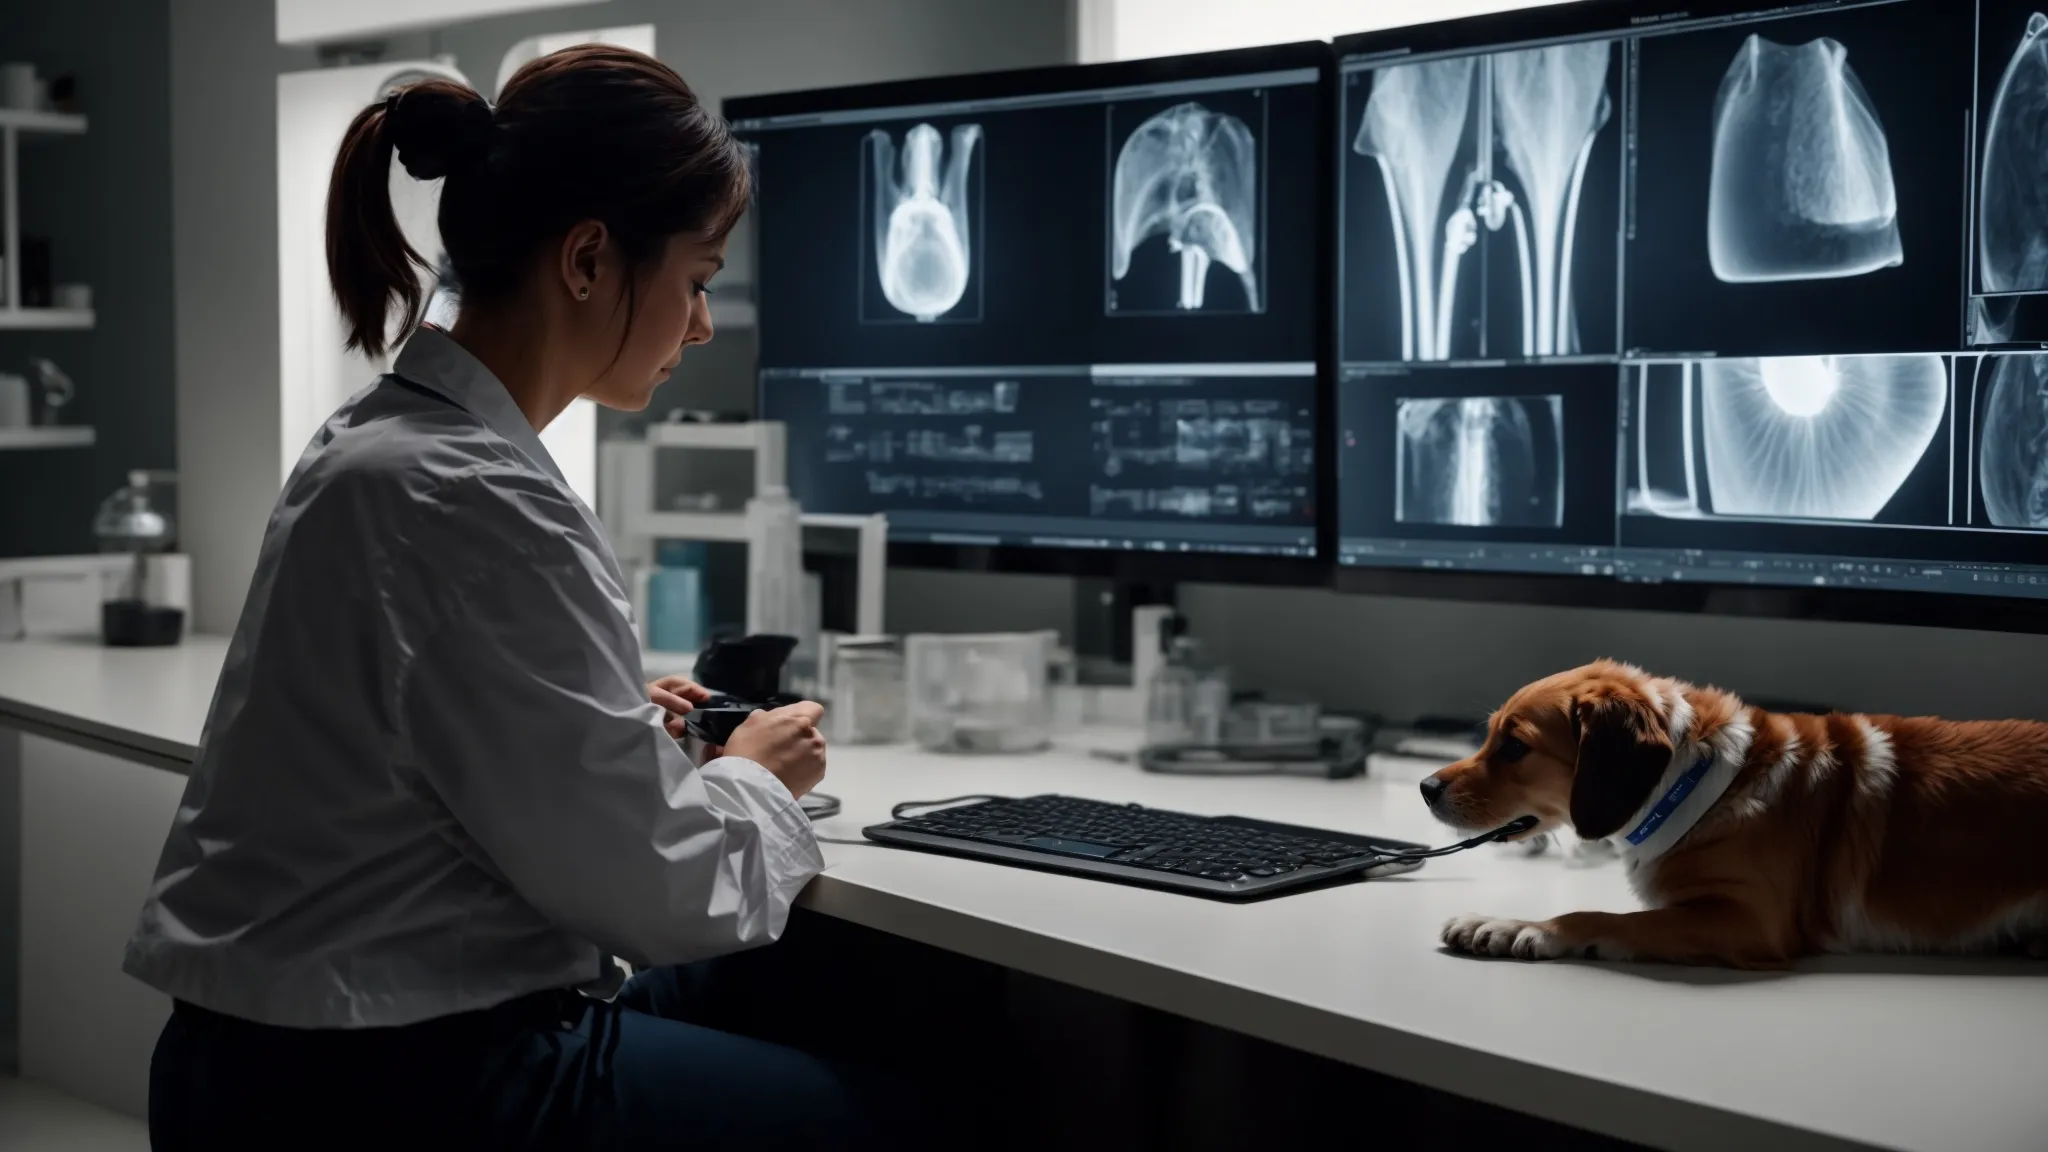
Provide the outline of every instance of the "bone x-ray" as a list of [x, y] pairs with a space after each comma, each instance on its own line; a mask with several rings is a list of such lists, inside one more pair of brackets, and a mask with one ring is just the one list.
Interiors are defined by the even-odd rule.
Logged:
[[1940, 355], [1916, 355], [1719, 359], [1634, 365], [1628, 368], [1631, 444], [1627, 507], [1632, 512], [1676, 519], [1719, 517], [1767, 520], [1822, 520], [1934, 525], [1948, 523], [1950, 358]]
[[1267, 99], [1262, 91], [1211, 93], [1187, 100], [1113, 103], [1106, 110], [1109, 156], [1107, 200], [1109, 281], [1105, 307], [1109, 314], [1262, 312], [1261, 262], [1265, 240], [1265, 150]]
[[1761, 20], [1717, 22], [1633, 38], [1617, 49], [1631, 57], [1631, 122], [1622, 300], [1624, 347], [1640, 353], [1749, 357], [1952, 351], [1961, 344], [1957, 287], [1965, 278], [1970, 119], [1971, 18], [1956, 5], [1909, 0], [1843, 6]]
[[1977, 124], [1972, 259], [1974, 297], [1971, 302], [1968, 343], [1978, 346], [2048, 341], [2048, 0], [1982, 0], [1977, 16]]
[[1399, 522], [1475, 527], [1561, 527], [1564, 515], [1563, 397], [1550, 396], [1403, 397], [1395, 401], [1397, 430], [1393, 448], [1396, 476], [1395, 519]]
[[979, 123], [954, 123], [944, 134], [930, 122], [919, 122], [899, 132], [885, 126], [869, 130], [862, 142], [864, 166], [864, 211], [869, 267], [861, 292], [862, 319], [867, 322], [972, 322], [981, 320], [978, 229], [982, 224], [981, 181], [983, 130]]
[[1987, 355], [1974, 365], [1976, 398], [1973, 426], [1974, 474], [1979, 501], [1971, 510], [1971, 523], [2006, 529], [2048, 532], [2048, 353]]
[[1490, 357], [1535, 358], [1616, 351], [1616, 321], [1613, 301], [1618, 97], [1615, 45], [1606, 41], [1586, 41], [1474, 56], [1458, 56], [1385, 66], [1347, 77], [1344, 220], [1345, 359], [1430, 361]]

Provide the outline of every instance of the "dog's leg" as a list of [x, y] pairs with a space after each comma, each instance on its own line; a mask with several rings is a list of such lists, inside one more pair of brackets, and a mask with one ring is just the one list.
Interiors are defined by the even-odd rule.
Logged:
[[1447, 923], [1442, 933], [1443, 944], [1456, 952], [1534, 960], [1574, 957], [1719, 965], [1746, 968], [1782, 968], [1790, 965], [1792, 952], [1752, 909], [1731, 901], [1717, 899], [1631, 913], [1571, 913], [1541, 923], [1465, 916]]

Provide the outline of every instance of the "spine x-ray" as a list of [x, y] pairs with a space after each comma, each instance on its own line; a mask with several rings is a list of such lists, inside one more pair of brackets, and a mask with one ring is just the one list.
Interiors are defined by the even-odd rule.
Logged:
[[1673, 518], [1717, 517], [1876, 521], [1936, 443], [1949, 403], [1947, 360], [1938, 354], [1885, 356], [1734, 359], [1636, 366], [1631, 415], [1634, 465], [1628, 493], [1629, 511]]
[[1989, 394], [1977, 407], [1977, 476], [1986, 513], [1993, 527], [2048, 531], [2048, 353], [1987, 356], [1978, 366], [1978, 388]]
[[1402, 360], [1452, 359], [1454, 334], [1472, 327], [1483, 296], [1476, 289], [1478, 259], [1468, 262], [1467, 255], [1496, 233], [1512, 245], [1519, 276], [1521, 355], [1528, 357], [1577, 353], [1581, 342], [1572, 302], [1572, 274], [1582, 187], [1595, 140], [1613, 116], [1608, 87], [1611, 44], [1600, 41], [1392, 66], [1376, 70], [1352, 148], [1378, 163], [1395, 236]]
[[967, 294], [975, 256], [968, 195], [970, 172], [983, 131], [978, 124], [955, 125], [948, 141], [929, 123], [919, 123], [905, 134], [900, 151], [891, 132], [877, 129], [865, 137], [872, 184], [871, 222], [875, 269], [883, 296], [893, 310], [918, 322], [932, 322], [953, 313]]
[[[1986, 119], [1982, 148], [1978, 212], [1978, 271], [1983, 291], [1997, 293], [2048, 290], [2048, 36], [2048, 15], [2033, 13], [2006, 61]], [[1983, 68], [1993, 67], [1996, 40], [1981, 47]]]
[[1904, 263], [1897, 200], [1885, 130], [1841, 43], [1827, 37], [1788, 47], [1751, 34], [1724, 75], [1715, 103], [1707, 236], [1710, 261], [1717, 278], [1730, 283], [1773, 282], [1855, 276]]
[[[1111, 176], [1110, 264], [1112, 312], [1226, 310], [1260, 312], [1261, 172], [1259, 143], [1243, 118], [1190, 100], [1153, 113], [1125, 137], [1117, 149]], [[1168, 300], [1152, 300], [1143, 289], [1129, 283], [1134, 253], [1154, 237], [1178, 258], [1177, 292]], [[1241, 288], [1241, 301], [1218, 302], [1210, 287], [1211, 272], [1234, 277]]]
[[1395, 519], [1401, 523], [1472, 527], [1559, 528], [1564, 514], [1563, 399], [1560, 395], [1397, 398]]

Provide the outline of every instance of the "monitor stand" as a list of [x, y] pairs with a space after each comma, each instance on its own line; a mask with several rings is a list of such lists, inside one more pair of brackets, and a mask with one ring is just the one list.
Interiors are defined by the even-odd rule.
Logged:
[[1171, 582], [1143, 582], [1112, 579], [1082, 578], [1074, 583], [1074, 647], [1078, 676], [1082, 683], [1131, 685], [1134, 659], [1134, 610], [1148, 606], [1174, 607], [1177, 591]]

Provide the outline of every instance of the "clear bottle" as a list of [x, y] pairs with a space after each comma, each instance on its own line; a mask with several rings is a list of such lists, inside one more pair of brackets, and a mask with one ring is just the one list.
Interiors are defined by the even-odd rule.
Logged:
[[764, 486], [745, 506], [748, 541], [747, 632], [752, 635], [772, 634], [796, 637], [801, 647], [804, 641], [805, 617], [803, 587], [801, 510], [784, 486]]

